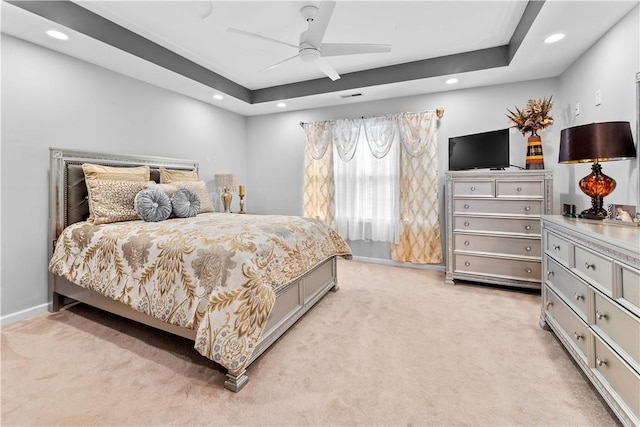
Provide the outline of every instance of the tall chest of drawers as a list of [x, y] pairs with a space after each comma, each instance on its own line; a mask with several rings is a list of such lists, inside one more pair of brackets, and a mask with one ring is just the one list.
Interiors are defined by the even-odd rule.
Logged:
[[541, 249], [540, 216], [551, 212], [552, 173], [548, 171], [469, 171], [449, 172], [445, 174], [446, 231], [447, 254], [446, 258], [445, 283], [453, 284], [455, 279], [529, 288], [541, 288]]
[[625, 426], [640, 426], [640, 228], [617, 226], [595, 221], [566, 218], [559, 216], [544, 216], [542, 220], [543, 266], [544, 284], [542, 294], [541, 325], [546, 328], [550, 327]]

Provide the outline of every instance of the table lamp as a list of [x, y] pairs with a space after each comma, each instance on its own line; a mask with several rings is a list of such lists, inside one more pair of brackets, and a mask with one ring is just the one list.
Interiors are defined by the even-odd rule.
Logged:
[[610, 177], [602, 173], [602, 167], [600, 163], [609, 161], [630, 159], [636, 157], [636, 152], [629, 122], [614, 121], [610, 122], [594, 123], [568, 128], [561, 131], [559, 155], [559, 163], [580, 163], [593, 162], [591, 173], [583, 178], [579, 182], [580, 189], [591, 198], [591, 208], [583, 211], [579, 217], [590, 219], [602, 220], [607, 216], [607, 212], [603, 207], [603, 198], [612, 193], [616, 186], [616, 181]]
[[234, 191], [235, 187], [237, 186], [238, 178], [236, 175], [230, 174], [215, 174], [214, 177], [215, 185], [217, 186], [218, 190], [222, 192], [221, 197], [223, 208], [225, 213], [231, 213], [230, 209], [232, 197], [230, 191]]

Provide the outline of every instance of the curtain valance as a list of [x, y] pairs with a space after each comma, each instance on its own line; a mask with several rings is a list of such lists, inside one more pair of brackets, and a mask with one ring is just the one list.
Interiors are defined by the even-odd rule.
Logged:
[[437, 121], [443, 112], [436, 110], [429, 110], [417, 113], [406, 112], [367, 118], [348, 118], [331, 121], [300, 123], [305, 131], [307, 144], [311, 144], [310, 153], [314, 159], [319, 160], [324, 156], [331, 141], [335, 145], [337, 153], [341, 160], [348, 162], [353, 158], [362, 129], [364, 128], [364, 134], [373, 157], [380, 159], [387, 155], [397, 136], [407, 153], [412, 157], [421, 157], [435, 136], [437, 129]]

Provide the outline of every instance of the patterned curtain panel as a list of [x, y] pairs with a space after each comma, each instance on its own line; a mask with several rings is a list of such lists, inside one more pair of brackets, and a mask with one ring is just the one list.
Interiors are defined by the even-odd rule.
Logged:
[[306, 217], [321, 219], [335, 229], [335, 223], [333, 163], [332, 132], [332, 122], [319, 122], [317, 123], [304, 123], [302, 126], [305, 132], [304, 205], [302, 214]]
[[391, 245], [391, 254], [394, 261], [422, 264], [442, 263], [442, 256], [438, 204], [437, 133], [437, 120], [435, 111], [429, 111], [420, 113], [401, 113], [396, 116], [402, 147], [400, 158], [400, 202], [401, 230], [399, 243]]

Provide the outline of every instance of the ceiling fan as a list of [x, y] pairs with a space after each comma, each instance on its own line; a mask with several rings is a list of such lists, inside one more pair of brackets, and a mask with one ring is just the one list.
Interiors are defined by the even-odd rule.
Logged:
[[321, 43], [323, 39], [335, 6], [335, 1], [324, 0], [320, 2], [319, 6], [308, 5], [301, 8], [300, 13], [308, 23], [308, 29], [301, 33], [299, 44], [297, 45], [264, 36], [239, 29], [229, 27], [227, 31], [289, 46], [298, 50], [298, 54], [270, 66], [262, 71], [266, 71], [298, 58], [302, 61], [316, 64], [321, 71], [334, 81], [340, 78], [333, 66], [327, 61], [326, 57], [345, 55], [371, 53], [382, 53], [391, 51], [391, 45], [383, 44], [330, 43]]

